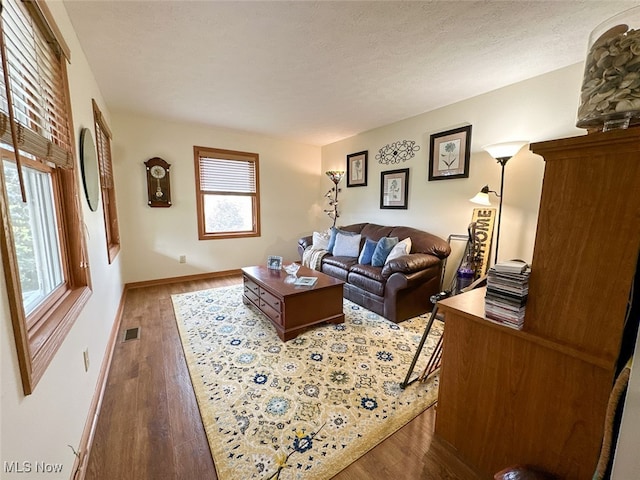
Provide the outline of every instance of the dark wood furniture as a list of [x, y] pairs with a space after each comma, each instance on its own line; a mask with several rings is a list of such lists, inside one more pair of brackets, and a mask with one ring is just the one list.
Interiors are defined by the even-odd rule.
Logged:
[[243, 302], [252, 304], [268, 317], [275, 327], [280, 338], [284, 341], [290, 340], [309, 327], [323, 322], [344, 323], [343, 302], [343, 286], [344, 282], [314, 270], [301, 266], [298, 272], [298, 276], [317, 277], [317, 281], [312, 287], [300, 286], [285, 282], [287, 275], [283, 270], [277, 270], [269, 269], [265, 266], [242, 267], [244, 287]]
[[519, 331], [488, 321], [484, 314], [484, 290], [475, 290], [443, 301], [439, 304], [446, 317], [436, 434], [457, 449], [460, 455], [481, 471], [490, 474], [515, 464], [533, 465], [565, 479], [590, 479], [596, 467], [602, 440], [608, 396], [611, 390], [622, 337], [626, 309], [640, 245], [640, 196], [636, 193], [640, 180], [640, 127], [533, 144], [532, 151], [543, 156], [546, 163], [524, 328]]

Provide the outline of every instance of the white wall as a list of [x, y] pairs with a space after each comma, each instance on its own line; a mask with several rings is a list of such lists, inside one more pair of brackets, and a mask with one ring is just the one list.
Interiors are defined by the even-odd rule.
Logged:
[[[319, 221], [321, 206], [319, 186], [321, 154], [320, 148], [242, 132], [193, 124], [177, 123], [120, 112], [113, 112], [113, 153], [120, 221], [124, 278], [126, 283], [235, 269], [252, 264], [264, 264], [268, 255], [282, 255], [286, 263], [299, 259], [296, 247], [298, 238], [312, 231]], [[198, 240], [193, 145], [259, 153], [261, 236], [253, 238], [210, 240]], [[152, 208], [147, 206], [146, 176], [144, 162], [157, 155], [171, 164], [170, 174], [172, 207], [167, 208]], [[187, 264], [179, 264], [179, 255], [187, 255]]]
[[[407, 225], [427, 230], [446, 239], [450, 233], [465, 234], [474, 206], [468, 200], [487, 183], [494, 190], [499, 190], [501, 167], [481, 147], [487, 144], [516, 140], [539, 141], [587, 133], [574, 127], [583, 65], [575, 65], [567, 68], [361, 134], [323, 147], [322, 152], [324, 168], [346, 168], [346, 155], [364, 150], [369, 152], [368, 187], [347, 188], [342, 184], [342, 211], [341, 224], [370, 221], [386, 225]], [[544, 165], [542, 158], [529, 152], [527, 146], [506, 165], [500, 248], [500, 259], [521, 258], [531, 261]], [[472, 124], [469, 178], [432, 181], [428, 181], [428, 170], [430, 135], [465, 125]], [[379, 209], [380, 189], [380, 171], [410, 168], [409, 202], [407, 210], [383, 210]], [[381, 147], [400, 140], [414, 140], [421, 147], [413, 159], [394, 165], [379, 165], [375, 157]], [[492, 204], [497, 207], [497, 197], [491, 196]]]
[[[78, 183], [87, 235], [93, 293], [60, 349], [32, 394], [26, 398], [23, 393], [4, 280], [2, 275], [0, 301], [0, 357], [1, 361], [0, 416], [1, 441], [0, 446], [0, 477], [4, 479], [19, 478], [70, 478], [75, 457], [68, 445], [72, 445], [77, 450], [95, 388], [99, 370], [121, 295], [123, 284], [121, 277], [121, 254], [112, 265], [108, 265], [102, 206], [102, 202], [96, 212], [91, 212], [85, 200], [78, 167]], [[81, 127], [93, 128], [92, 98], [96, 99], [108, 120], [109, 115], [62, 3], [55, 1], [48, 4], [71, 50], [71, 64], [68, 69], [75, 137], [78, 142]], [[40, 462], [59, 463], [65, 466], [62, 474], [9, 474], [4, 471], [4, 462], [23, 462]], [[84, 372], [83, 351], [89, 348], [90, 368], [88, 372]]]

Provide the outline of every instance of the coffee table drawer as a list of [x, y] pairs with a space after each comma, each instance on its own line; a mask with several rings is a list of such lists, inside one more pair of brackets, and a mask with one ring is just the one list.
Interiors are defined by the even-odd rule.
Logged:
[[261, 303], [264, 302], [272, 309], [279, 314], [280, 314], [282, 310], [281, 306], [281, 302], [279, 298], [273, 295], [269, 292], [262, 288], [260, 288], [259, 291]]
[[251, 281], [248, 277], [244, 276], [243, 281], [244, 279], [244, 283], [245, 291], [251, 291], [257, 297], [259, 296], [259, 292], [260, 288], [255, 282]]
[[279, 325], [283, 324], [282, 320], [282, 316], [281, 312], [274, 309], [269, 304], [262, 300], [261, 299], [259, 305], [261, 311], [268, 316], [271, 320]]
[[244, 291], [244, 295], [252, 302], [256, 305], [259, 305], [259, 297], [258, 293], [254, 292], [254, 290], [245, 285]]

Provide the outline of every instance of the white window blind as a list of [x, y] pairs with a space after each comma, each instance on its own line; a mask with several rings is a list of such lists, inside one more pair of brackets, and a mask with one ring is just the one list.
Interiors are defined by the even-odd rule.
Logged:
[[2, 0], [2, 35], [6, 57], [6, 67], [11, 95], [7, 98], [4, 67], [0, 80], [0, 140], [7, 145], [14, 146], [9, 125], [9, 109], [12, 108], [17, 130], [17, 145], [19, 149], [63, 167], [73, 168], [73, 149], [69, 126], [67, 107], [66, 80], [63, 65], [64, 57], [61, 49], [53, 34], [43, 25], [38, 25], [39, 17], [30, 12], [38, 8], [31, 2], [25, 2], [18, 0]]
[[200, 188], [202, 192], [209, 193], [241, 193], [252, 194], [256, 193], [256, 179], [255, 162], [243, 160], [234, 160], [204, 157], [200, 157]]
[[102, 188], [113, 188], [113, 178], [112, 163], [110, 141], [110, 137], [100, 121], [95, 120], [95, 124], [97, 153], [100, 160], [99, 165]]

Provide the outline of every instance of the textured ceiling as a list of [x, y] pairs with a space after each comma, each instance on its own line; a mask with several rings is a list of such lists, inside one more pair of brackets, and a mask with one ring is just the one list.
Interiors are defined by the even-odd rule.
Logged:
[[483, 93], [584, 60], [589, 32], [605, 19], [637, 4], [629, 1], [460, 1], [386, 2], [324, 1], [270, 2], [64, 0], [65, 6], [110, 111], [128, 111], [276, 136], [316, 145], [323, 145]]

